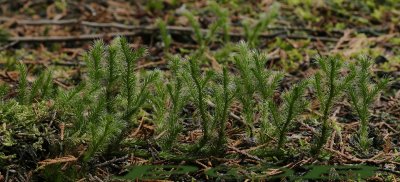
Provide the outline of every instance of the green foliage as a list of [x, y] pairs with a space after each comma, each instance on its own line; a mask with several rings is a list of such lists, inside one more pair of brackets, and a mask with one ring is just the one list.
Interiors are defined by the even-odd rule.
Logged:
[[201, 48], [204, 48], [205, 44], [205, 39], [204, 41], [203, 33], [201, 31], [201, 27], [199, 23], [195, 17], [191, 12], [185, 10], [184, 15], [188, 20], [192, 28], [193, 28], [195, 41], [199, 44]]
[[75, 141], [76, 138], [80, 138], [83, 134], [85, 130], [86, 122], [84, 114], [85, 113], [85, 109], [90, 103], [89, 99], [83, 94], [85, 89], [87, 85], [81, 84], [69, 90], [65, 90], [59, 89], [55, 98], [54, 99], [54, 109], [59, 115], [60, 120], [65, 121], [72, 121], [74, 127], [66, 131], [66, 141], [71, 140], [75, 144], [80, 141]]
[[[366, 150], [369, 145], [368, 130], [369, 108], [381, 90], [387, 86], [389, 80], [385, 79], [376, 84], [370, 83], [371, 76], [369, 72], [372, 62], [364, 57], [359, 59], [359, 65], [353, 64], [346, 67], [338, 57], [316, 57], [320, 68], [313, 78], [300, 81], [282, 93], [280, 98], [274, 97], [285, 74], [266, 69], [267, 59], [264, 53], [251, 49], [250, 45], [243, 43], [230, 47], [225, 59], [233, 61], [234, 65], [230, 67], [224, 66], [222, 70], [203, 69], [201, 62], [204, 58], [202, 49], [184, 59], [178, 56], [169, 56], [169, 72], [149, 71], [138, 72], [136, 65], [138, 60], [146, 55], [146, 49], [132, 50], [125, 38], [115, 38], [109, 46], [97, 40], [84, 56], [87, 65], [87, 74], [83, 82], [70, 89], [56, 88], [52, 81], [51, 72], [43, 71], [29, 84], [28, 69], [21, 62], [17, 67], [20, 73], [16, 99], [8, 98], [8, 85], [0, 85], [0, 121], [4, 124], [0, 128], [0, 165], [9, 165], [16, 161], [25, 150], [37, 153], [44, 151], [42, 155], [54, 157], [64, 154], [68, 155], [77, 151], [78, 146], [86, 146], [82, 156], [78, 160], [83, 166], [80, 172], [68, 172], [56, 174], [59, 179], [68, 174], [79, 177], [87, 171], [90, 163], [101, 153], [106, 152], [105, 158], [132, 148], [123, 142], [138, 125], [137, 118], [142, 117], [155, 125], [154, 143], [160, 143], [161, 150], [159, 157], [174, 158], [177, 150], [183, 153], [196, 151], [200, 154], [212, 154], [223, 155], [228, 141], [226, 127], [231, 117], [237, 119], [231, 112], [232, 103], [237, 100], [241, 108], [239, 116], [243, 119], [249, 139], [254, 142], [256, 137], [260, 138], [259, 144], [266, 144], [272, 137], [277, 139], [277, 152], [285, 148], [286, 135], [308, 104], [305, 95], [309, 86], [313, 86], [315, 96], [320, 105], [317, 120], [321, 125], [321, 130], [311, 150], [312, 154], [319, 154], [326, 142], [331, 129], [329, 118], [336, 101], [342, 97], [346, 90], [354, 110], [360, 118], [361, 124], [359, 135], [361, 148]], [[177, 140], [181, 134], [189, 132], [193, 127], [183, 127], [190, 121], [194, 121], [188, 125], [201, 128], [203, 134], [195, 146], [181, 145]], [[44, 125], [55, 125], [67, 126], [61, 141], [58, 128]], [[149, 145], [148, 141], [136, 141], [134, 145]], [[45, 177], [50, 177], [47, 173], [53, 171], [47, 167], [43, 173]], [[350, 71], [346, 75], [342, 72], [345, 67]], [[202, 42], [209, 40], [202, 35]], [[204, 36], [210, 38], [215, 32]], [[301, 140], [302, 147], [308, 146]], [[235, 75], [227, 68], [232, 68]], [[18, 147], [17, 151], [11, 150]], [[144, 152], [144, 156], [150, 155]]]
[[227, 9], [223, 8], [217, 3], [213, 1], [211, 1], [208, 6], [209, 9], [218, 17], [217, 21], [213, 22], [210, 26], [210, 30], [206, 36], [208, 41], [206, 42], [210, 42], [214, 37], [218, 29], [222, 29], [223, 36], [223, 40], [227, 43], [230, 39], [229, 35], [230, 27], [229, 12]]
[[[110, 115], [104, 115], [100, 117], [93, 117], [89, 119], [96, 119], [96, 122], [90, 122], [89, 126], [91, 139], [92, 140], [91, 144], [87, 150], [84, 157], [83, 161], [88, 161], [93, 157], [95, 153], [101, 151], [106, 148], [107, 144], [108, 144], [114, 139], [114, 135], [120, 133], [123, 125], [119, 122], [118, 122], [114, 116]], [[103, 101], [99, 101], [99, 106], [97, 107], [102, 107], [101, 105]], [[98, 112], [98, 110], [94, 110], [93, 112]]]
[[[146, 54], [146, 50], [142, 48], [138, 50], [133, 52], [129, 46], [126, 39], [121, 37], [120, 41], [121, 51], [123, 56], [123, 60], [124, 68], [122, 71], [123, 90], [123, 94], [127, 101], [125, 117], [129, 120], [132, 115], [135, 114], [138, 109], [139, 105], [143, 104], [145, 95], [139, 95], [139, 97], [136, 97], [137, 92], [136, 87], [137, 82], [137, 78], [135, 74], [134, 67], [138, 59]], [[145, 94], [147, 93], [142, 93]]]
[[[228, 119], [229, 109], [234, 97], [234, 86], [227, 69], [225, 67], [222, 73], [218, 74], [210, 70], [204, 72], [200, 70], [200, 66], [198, 60], [202, 57], [195, 55], [186, 60], [175, 56], [170, 58], [170, 68], [172, 76], [164, 89], [160, 89], [160, 91], [167, 91], [167, 109], [163, 111], [160, 107], [162, 102], [153, 102], [161, 104], [156, 104], [156, 115], [164, 116], [165, 120], [160, 127], [164, 128], [166, 133], [162, 141], [164, 149], [170, 149], [174, 146], [174, 142], [179, 133], [182, 132], [182, 116], [180, 116], [184, 106], [189, 103], [189, 99], [194, 105], [197, 111], [193, 113], [193, 119], [200, 121], [203, 136], [193, 150], [199, 150], [206, 146], [210, 146], [211, 152], [220, 152], [226, 141], [225, 131], [226, 123]], [[157, 114], [160, 112], [167, 112], [164, 114]]]
[[271, 122], [270, 123], [268, 117], [271, 112], [268, 112], [268, 108], [267, 104], [272, 102], [272, 98], [279, 85], [280, 81], [282, 80], [284, 75], [280, 72], [273, 72], [265, 69], [267, 59], [264, 55], [260, 54], [254, 54], [252, 60], [254, 63], [254, 67], [251, 68], [251, 72], [255, 79], [255, 86], [258, 93], [261, 97], [261, 102], [264, 104], [261, 104], [261, 115], [262, 115], [260, 136], [261, 142], [267, 142], [267, 136], [275, 130], [277, 126], [274, 127]]
[[9, 91], [9, 87], [5, 84], [1, 84], [0, 87], [0, 101], [3, 102], [5, 96], [8, 92]]
[[109, 46], [108, 47], [108, 53], [106, 59], [106, 69], [105, 67], [106, 77], [105, 93], [106, 105], [107, 113], [111, 114], [116, 112], [115, 111], [115, 105], [116, 97], [118, 94], [118, 90], [120, 86], [117, 81], [120, 81], [121, 71], [118, 53], [117, 41], [115, 41]]
[[[90, 51], [83, 56], [87, 62], [88, 68], [88, 80], [76, 87], [68, 91], [64, 91], [60, 90], [55, 100], [55, 109], [60, 113], [60, 117], [64, 120], [72, 120], [73, 127], [66, 131], [66, 143], [69, 143], [69, 147], [76, 145], [83, 141], [88, 142], [88, 148], [84, 154], [83, 161], [88, 162], [97, 154], [107, 149], [107, 152], [118, 151], [121, 142], [127, 134], [137, 124], [132, 119], [147, 100], [150, 94], [148, 87], [157, 79], [158, 73], [157, 71], [138, 77], [135, 72], [136, 61], [140, 58], [145, 55], [145, 49], [140, 49], [136, 51], [131, 50], [125, 38], [116, 38], [109, 46], [105, 46], [102, 41], [96, 41]], [[40, 85], [42, 79], [39, 78], [36, 82]], [[33, 87], [36, 87], [34, 82]]]
[[170, 84], [166, 78], [165, 79], [165, 74], [162, 74], [162, 76], [154, 82], [154, 93], [152, 93], [149, 99], [150, 102], [152, 107], [152, 121], [155, 125], [156, 127], [155, 129], [157, 134], [165, 132], [167, 126], [165, 120], [167, 116], [170, 102], [166, 84]]
[[92, 92], [96, 90], [100, 87], [101, 83], [101, 79], [103, 75], [102, 62], [104, 54], [104, 43], [100, 40], [96, 41], [95, 41], [89, 52], [84, 55], [84, 59], [86, 63], [87, 61], [88, 67], [88, 74], [90, 81], [90, 85], [91, 83], [93, 88]]
[[41, 73], [38, 78], [34, 81], [31, 87], [28, 100], [30, 103], [34, 102], [34, 99], [37, 98], [44, 98], [42, 99], [48, 98], [51, 96], [53, 87], [51, 72], [44, 71], [46, 72]]
[[[120, 143], [131, 129], [137, 124], [132, 121], [132, 117], [137, 114], [141, 107], [146, 101], [150, 94], [148, 89], [149, 85], [157, 79], [158, 75], [156, 71], [146, 75], [142, 79], [138, 79], [135, 73], [135, 67], [137, 60], [146, 54], [146, 50], [142, 48], [135, 51], [131, 50], [125, 38], [116, 38], [110, 46], [106, 47], [102, 42], [95, 42], [93, 48], [89, 51], [90, 59], [87, 59], [88, 63], [90, 88], [88, 94], [92, 95], [87, 98], [83, 98], [83, 103], [85, 99], [89, 99], [90, 113], [86, 118], [80, 114], [79, 120], [88, 124], [91, 132], [92, 141], [86, 156], [84, 160], [87, 160], [97, 152], [106, 147], [109, 152], [117, 150]], [[120, 109], [124, 110], [123, 114], [116, 113], [116, 109]], [[122, 102], [118, 106], [114, 105], [117, 99]], [[77, 106], [78, 113], [85, 109]], [[117, 84], [120, 79], [122, 84]]]
[[156, 22], [156, 23], [160, 31], [160, 33], [162, 40], [164, 44], [164, 51], [170, 50], [169, 49], [172, 42], [172, 38], [170, 34], [168, 32], [166, 23], [163, 20], [159, 19]]
[[[270, 129], [270, 124], [267, 120], [268, 114], [264, 105], [260, 106], [255, 99], [257, 97], [261, 99], [261, 103], [266, 103], [270, 101], [282, 78], [283, 74], [265, 70], [266, 56], [253, 50], [246, 44], [242, 42], [237, 46], [238, 54], [234, 56], [235, 66], [238, 70], [239, 74], [235, 80], [237, 87], [237, 97], [242, 105], [242, 112], [243, 118], [248, 127], [248, 133], [251, 138], [253, 137], [255, 117], [255, 113], [261, 110], [263, 118], [260, 137], [264, 143], [266, 141], [265, 137], [268, 133]], [[262, 108], [257, 108], [258, 106]]]
[[233, 43], [229, 42], [224, 45], [224, 46], [217, 50], [213, 52], [213, 55], [218, 62], [219, 63], [224, 64], [230, 62], [232, 59], [232, 52], [234, 52], [235, 51], [237, 46]]
[[213, 151], [217, 152], [221, 151], [224, 147], [226, 142], [226, 123], [228, 120], [229, 113], [229, 109], [235, 96], [234, 91], [235, 86], [232, 81], [232, 78], [229, 76], [227, 68], [224, 68], [222, 74], [223, 75], [218, 75], [217, 83], [213, 85], [213, 91], [214, 97], [213, 95], [214, 107], [213, 121], [211, 129], [217, 135], [214, 137], [217, 141], [213, 142], [214, 147]]
[[307, 106], [308, 104], [304, 97], [304, 92], [308, 85], [308, 80], [299, 83], [295, 85], [289, 90], [282, 94], [282, 98], [283, 102], [279, 107], [275, 102], [271, 101], [268, 103], [268, 107], [271, 114], [271, 119], [273, 123], [277, 129], [276, 136], [278, 138], [278, 143], [277, 150], [280, 150], [284, 144], [286, 139], [286, 134], [289, 129], [289, 127], [293, 121]]
[[275, 3], [274, 5], [270, 7], [269, 11], [267, 13], [263, 13], [258, 16], [260, 16], [255, 25], [251, 25], [249, 22], [245, 22], [243, 25], [244, 30], [245, 34], [246, 40], [251, 47], [255, 47], [258, 45], [259, 37], [262, 32], [276, 17], [278, 14], [279, 9], [279, 5]]
[[7, 41], [10, 35], [10, 33], [5, 30], [1, 28], [0, 29], [0, 43]]
[[169, 95], [170, 105], [166, 119], [166, 128], [167, 133], [164, 139], [164, 146], [167, 146], [169, 150], [177, 136], [183, 130], [181, 123], [182, 120], [180, 114], [184, 106], [188, 101], [186, 100], [191, 100], [197, 111], [193, 113], [193, 120], [199, 119], [203, 135], [199, 142], [195, 147], [194, 150], [199, 150], [206, 146], [206, 145], [211, 147], [209, 152], [216, 153], [221, 152], [226, 141], [226, 134], [225, 129], [230, 107], [235, 95], [234, 93], [235, 87], [233, 84], [232, 79], [225, 67], [222, 72], [223, 73], [218, 74], [210, 70], [204, 72], [200, 70], [200, 66], [198, 62], [200, 57], [195, 55], [187, 60], [182, 59], [178, 57], [172, 57], [170, 67], [172, 73], [172, 77], [167, 85], [167, 90]]
[[241, 53], [234, 57], [235, 65], [239, 71], [239, 75], [240, 74], [236, 80], [238, 99], [242, 105], [242, 110], [243, 118], [248, 127], [248, 134], [253, 138], [254, 125], [253, 127], [254, 115], [255, 111], [254, 110], [255, 102], [254, 95], [256, 91], [256, 87], [254, 83], [254, 76], [251, 71], [251, 66], [254, 66], [254, 62], [250, 61], [252, 57], [251, 52], [247, 46], [243, 42], [240, 46]]
[[18, 66], [18, 70], [20, 74], [19, 77], [19, 83], [18, 88], [19, 86], [18, 93], [18, 98], [19, 103], [24, 104], [28, 103], [27, 102], [28, 88], [27, 71], [27, 67], [22, 63], [19, 63]]
[[52, 81], [51, 72], [42, 72], [39, 76], [32, 84], [30, 88], [29, 87], [28, 78], [27, 80], [28, 74], [27, 68], [23, 63], [19, 63], [18, 65], [18, 69], [20, 74], [19, 78], [18, 93], [18, 100], [20, 104], [30, 104], [34, 102], [35, 100], [40, 98], [44, 99], [50, 97], [53, 93], [53, 85]]
[[[29, 160], [35, 160], [34, 155], [39, 154], [43, 151], [50, 149], [42, 144], [46, 142], [52, 144], [56, 138], [54, 129], [52, 128], [43, 129], [48, 124], [46, 120], [49, 117], [50, 109], [45, 101], [29, 105], [24, 105], [13, 99], [1, 103], [0, 108], [0, 120], [2, 124], [0, 128], [0, 134], [1, 138], [0, 143], [0, 166], [7, 166], [11, 164], [29, 167], [31, 165]], [[19, 160], [22, 156], [26, 160]]]
[[156, 87], [156, 94], [158, 94], [151, 99], [154, 100], [155, 113], [158, 117], [159, 122], [156, 123], [158, 124], [157, 128], [162, 129], [165, 134], [162, 140], [162, 144], [164, 149], [170, 150], [174, 145], [175, 140], [183, 128], [182, 123], [181, 123], [183, 119], [180, 115], [188, 99], [187, 88], [184, 84], [183, 80], [182, 69], [182, 65], [181, 58], [174, 56], [170, 58], [170, 63], [169, 67], [171, 72], [171, 77], [165, 87], [164, 84], [165, 79], [158, 83]]
[[216, 3], [211, 3], [210, 9], [214, 12], [219, 16], [217, 20], [209, 25], [207, 32], [203, 32], [199, 23], [196, 18], [191, 12], [187, 11], [184, 12], [184, 14], [188, 19], [190, 24], [193, 29], [194, 33], [194, 38], [196, 42], [200, 45], [200, 52], [205, 51], [208, 45], [209, 45], [214, 41], [215, 37], [220, 29], [222, 29], [224, 36], [225, 40], [229, 39], [229, 33], [228, 35], [229, 27], [229, 21], [228, 16], [229, 16], [228, 12], [224, 9], [220, 8]]
[[364, 152], [368, 150], [370, 145], [371, 145], [372, 139], [368, 138], [368, 134], [369, 122], [370, 113], [369, 108], [376, 98], [376, 96], [389, 84], [389, 79], [385, 78], [376, 84], [371, 84], [371, 77], [370, 70], [373, 63], [371, 60], [364, 56], [357, 59], [359, 65], [357, 68], [353, 68], [351, 71], [353, 75], [356, 75], [355, 79], [352, 81], [350, 87], [348, 87], [347, 92], [350, 99], [351, 105], [353, 109], [356, 113], [360, 119], [359, 139], [359, 143], [360, 147]]
[[79, 167], [75, 166], [72, 166], [68, 168], [67, 169], [63, 168], [63, 164], [56, 164], [52, 165], [46, 166], [42, 173], [42, 177], [44, 178], [44, 181], [62, 182], [67, 181], [75, 181], [75, 180], [80, 178]]
[[[81, 89], [73, 90], [65, 95], [60, 99], [67, 100], [61, 103], [69, 104], [73, 104], [72, 112], [74, 113], [76, 122], [74, 126], [77, 136], [88, 136], [89, 140], [89, 146], [86, 152], [85, 152], [83, 160], [87, 163], [96, 153], [105, 149], [108, 145], [121, 130], [123, 125], [118, 119], [117, 115], [111, 116], [113, 109], [112, 89], [117, 78], [118, 72], [116, 69], [117, 63], [115, 59], [117, 52], [116, 48], [112, 46], [106, 47], [102, 41], [96, 41], [91, 49], [85, 56], [88, 67], [88, 83]], [[83, 95], [74, 100], [70, 100], [81, 91]], [[78, 103], [85, 104], [83, 105], [77, 105]]]
[[160, 11], [164, 9], [164, 5], [162, 0], [150, 0], [146, 1], [146, 8], [151, 11]]
[[201, 72], [200, 67], [198, 62], [201, 56], [197, 55], [194, 55], [188, 59], [188, 63], [183, 65], [185, 71], [184, 78], [189, 88], [190, 95], [193, 100], [194, 105], [195, 105], [199, 112], [201, 123], [203, 134], [202, 138], [199, 143], [198, 148], [202, 148], [207, 142], [210, 138], [210, 134], [209, 130], [211, 118], [207, 110], [208, 105], [206, 101], [207, 97], [207, 92], [211, 80], [214, 75], [213, 71], [208, 71], [204, 73]]
[[316, 59], [320, 68], [319, 72], [316, 73], [314, 77], [313, 84], [315, 91], [316, 96], [318, 101], [320, 105], [319, 112], [321, 114], [318, 118], [319, 123], [321, 123], [322, 127], [320, 132], [315, 144], [312, 148], [311, 153], [314, 154], [319, 154], [321, 149], [325, 144], [328, 138], [331, 129], [329, 121], [329, 118], [331, 110], [338, 98], [343, 95], [343, 91], [347, 88], [355, 76], [354, 72], [350, 72], [347, 76], [343, 77], [340, 73], [343, 67], [342, 61], [337, 57], [316, 57]]
[[176, 58], [172, 58], [172, 60], [170, 68], [174, 78], [171, 82], [167, 84], [167, 89], [171, 104], [171, 109], [169, 113], [168, 112], [168, 116], [167, 125], [168, 123], [167, 135], [165, 144], [169, 146], [172, 146], [172, 142], [176, 139], [178, 135], [182, 130], [183, 128], [181, 122], [180, 114], [182, 111], [184, 106], [187, 99], [186, 90], [186, 88], [183, 88], [183, 79], [181, 74], [179, 73], [180, 69], [180, 63], [179, 58], [175, 57]]

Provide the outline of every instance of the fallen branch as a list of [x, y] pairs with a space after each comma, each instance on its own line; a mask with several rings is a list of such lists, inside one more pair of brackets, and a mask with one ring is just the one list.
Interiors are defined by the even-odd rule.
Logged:
[[228, 148], [236, 152], [249, 158], [257, 161], [262, 161], [261, 159], [256, 156], [254, 156], [250, 154], [247, 153], [247, 152], [239, 150], [238, 148], [230, 146], [228, 146]]
[[125, 36], [129, 37], [130, 36], [134, 36], [138, 34], [137, 32], [117, 32], [115, 33], [95, 34], [86, 34], [78, 36], [38, 36], [32, 37], [28, 36], [24, 37], [10, 37], [7, 39], [8, 41], [29, 42], [49, 42], [78, 41], [89, 41], [97, 39], [103, 39], [115, 37], [120, 36]]
[[[141, 34], [153, 34], [159, 32], [159, 27], [152, 25], [128, 25], [117, 23], [101, 23], [85, 21], [82, 21], [78, 19], [56, 20], [15, 20], [2, 17], [0, 21], [14, 21], [20, 25], [78, 25], [101, 28], [115, 28], [129, 30], [131, 31], [127, 32], [119, 32], [104, 34], [88, 34], [77, 36], [54, 36], [46, 37], [48, 36], [30, 37], [10, 37], [7, 41], [30, 42], [60, 41], [68, 41], [91, 40], [103, 38], [107, 37], [124, 36], [135, 36]], [[288, 30], [302, 30], [302, 28], [296, 28], [287, 27], [283, 28], [273, 28], [281, 31], [274, 33], [261, 33], [259, 38], [269, 39], [278, 37], [282, 38], [297, 39], [303, 39], [318, 40], [328, 42], [336, 42], [340, 39], [327, 37], [306, 35], [296, 35], [288, 34]], [[190, 34], [194, 33], [194, 29], [190, 27], [174, 26], [166, 26], [169, 33], [177, 35], [181, 35], [183, 33]], [[240, 32], [228, 32], [229, 36], [232, 37], [240, 38], [244, 37], [244, 33]], [[200, 29], [200, 32], [204, 34], [208, 33], [209, 29]], [[222, 32], [218, 32], [219, 36], [223, 34]]]
[[5, 45], [0, 47], [0, 51], [6, 50], [7, 49], [19, 43], [17, 42], [19, 41], [15, 41], [11, 42]]
[[[52, 20], [48, 19], [30, 20], [17, 20], [12, 18], [4, 17], [0, 17], [0, 22], [13, 21], [19, 25], [31, 25], [35, 26], [46, 25], [72, 25], [76, 24], [84, 26], [102, 28], [116, 28], [129, 30], [146, 29], [150, 28], [152, 30], [157, 27], [145, 26], [140, 26], [130, 25], [119, 23], [103, 23], [86, 21], [78, 19], [74, 19]], [[270, 26], [265, 29], [271, 30], [286, 31], [299, 31], [317, 33], [326, 32], [325, 30], [321, 29], [310, 28], [304, 27], [288, 27], [274, 26]], [[383, 27], [378, 29], [366, 28], [358, 29], [354, 31], [362, 33], [370, 33], [375, 35], [380, 32], [385, 32], [391, 29], [388, 27]], [[167, 30], [178, 30], [192, 31], [187, 27], [182, 27], [180, 28], [176, 26], [168, 26]], [[342, 30], [331, 30], [330, 32], [335, 33], [342, 34], [346, 33]]]
[[[43, 65], [47, 65], [64, 66], [86, 66], [86, 63], [84, 62], [75, 62], [59, 61], [28, 61], [21, 61], [25, 64], [28, 65], [38, 65], [36, 64]], [[0, 62], [0, 66], [3, 66], [7, 64], [4, 62]]]
[[[78, 19], [69, 19], [65, 20], [14, 20], [16, 24], [21, 25], [79, 25], [100, 28], [116, 28], [129, 30], [134, 32], [126, 32], [124, 36], [130, 36], [135, 35], [141, 33], [154, 33], [159, 31], [159, 27], [152, 25], [129, 25], [117, 23], [101, 23], [85, 21], [82, 21]], [[69, 36], [72, 38], [63, 38], [57, 37], [49, 38], [49, 41], [64, 40], [77, 39], [82, 40], [99, 38], [103, 34], [93, 34], [93, 35]], [[193, 28], [189, 27], [175, 26], [167, 26], [167, 30], [172, 34], [192, 33], [194, 32]], [[260, 37], [267, 38], [272, 38], [277, 36], [277, 35], [285, 33], [285, 31], [283, 31], [273, 34], [260, 34]], [[228, 36], [235, 37], [243, 37], [244, 35], [243, 33], [239, 33], [231, 32]], [[25, 39], [20, 38], [13, 40], [29, 41], [30, 39], [34, 40], [34, 37]], [[13, 21], [13, 19], [6, 18], [2, 17], [0, 21]], [[206, 34], [209, 30], [207, 29], [200, 29], [200, 32]], [[45, 38], [36, 38], [36, 42], [37, 41], [41, 40]], [[111, 32], [109, 36], [114, 36]], [[113, 34], [118, 34], [117, 32]], [[222, 34], [221, 32], [218, 34]]]
[[120, 162], [127, 160], [129, 157], [129, 155], [125, 155], [125, 156], [119, 158], [115, 158], [111, 160], [95, 165], [95, 167], [102, 167], [113, 163]]
[[385, 156], [385, 158], [379, 160], [375, 158], [377, 158], [381, 156], [382, 154], [379, 153], [379, 154], [368, 159], [361, 159], [351, 155], [342, 153], [338, 151], [328, 147], [325, 147], [325, 149], [349, 161], [357, 163], [366, 163], [381, 164], [389, 163], [397, 165], [400, 163], [393, 161], [393, 158], [398, 157], [400, 154], [400, 153], [398, 153], [393, 155]]
[[[76, 36], [37, 36], [33, 37], [29, 36], [23, 37], [10, 37], [6, 40], [18, 43], [25, 42], [53, 42], [76, 41], [89, 41], [99, 39], [106, 39], [115, 37], [120, 36], [131, 37], [146, 33], [147, 32], [136, 31], [131, 32], [119, 32], [100, 34], [87, 34]], [[307, 39], [315, 41], [318, 40], [326, 42], [337, 42], [338, 40], [337, 38], [321, 37], [317, 36], [313, 36], [307, 35], [308, 36], [300, 35], [288, 35], [282, 34], [285, 32], [280, 32], [272, 34], [261, 34], [260, 37], [266, 39], [270, 39], [280, 37], [278, 38], [301, 39]], [[240, 33], [230, 33], [229, 35], [232, 37], [244, 37], [244, 35]], [[156, 32], [151, 32], [154, 33]]]

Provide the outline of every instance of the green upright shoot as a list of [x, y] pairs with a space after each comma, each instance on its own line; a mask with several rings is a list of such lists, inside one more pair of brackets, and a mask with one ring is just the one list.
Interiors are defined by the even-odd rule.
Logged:
[[356, 76], [351, 85], [347, 90], [350, 100], [352, 108], [356, 113], [360, 119], [359, 138], [359, 144], [361, 148], [364, 152], [368, 150], [372, 139], [368, 138], [369, 118], [371, 114], [370, 113], [369, 109], [371, 105], [375, 100], [377, 95], [388, 85], [389, 79], [385, 78], [376, 84], [371, 84], [371, 77], [370, 70], [372, 65], [372, 61], [364, 56], [357, 59], [359, 64], [356, 68], [351, 70]]
[[276, 136], [278, 139], [277, 151], [281, 150], [286, 140], [286, 134], [290, 127], [292, 123], [305, 108], [307, 107], [308, 103], [305, 99], [304, 94], [305, 90], [308, 85], [308, 80], [299, 82], [295, 85], [289, 90], [282, 94], [283, 103], [279, 107], [274, 101], [269, 101], [268, 107], [271, 114], [271, 119], [273, 123], [277, 129]]
[[313, 80], [313, 84], [315, 91], [317, 99], [320, 105], [319, 112], [321, 114], [318, 119], [318, 120], [321, 125], [321, 131], [317, 137], [315, 145], [312, 147], [311, 151], [312, 155], [319, 154], [321, 150], [327, 141], [331, 130], [329, 119], [331, 112], [332, 108], [339, 97], [343, 95], [343, 92], [348, 86], [355, 76], [353, 72], [343, 77], [341, 73], [343, 66], [342, 61], [337, 57], [317, 57], [318, 64], [320, 68], [319, 72], [316, 73]]

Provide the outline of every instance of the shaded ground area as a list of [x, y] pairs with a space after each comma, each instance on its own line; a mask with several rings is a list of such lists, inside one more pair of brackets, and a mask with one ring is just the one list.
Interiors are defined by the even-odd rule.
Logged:
[[[278, 158], [265, 155], [264, 147], [273, 145], [277, 141], [263, 144], [252, 144], [246, 137], [240, 114], [242, 109], [239, 103], [233, 103], [226, 131], [228, 138], [226, 153], [220, 156], [189, 156], [178, 150], [173, 154], [161, 152], [156, 140], [162, 133], [157, 133], [155, 124], [150, 120], [140, 121], [127, 140], [129, 145], [133, 146], [114, 156], [98, 156], [85, 167], [79, 162], [82, 154], [87, 148], [85, 141], [73, 141], [80, 144], [70, 150], [63, 142], [65, 132], [73, 122], [60, 120], [55, 113], [42, 113], [45, 123], [38, 123], [25, 130], [23, 125], [2, 123], [0, 133], [0, 169], [0, 180], [23, 181], [50, 179], [54, 173], [60, 178], [73, 174], [77, 176], [69, 176], [70, 181], [94, 181], [111, 180], [113, 176], [121, 176], [127, 174], [129, 167], [141, 164], [187, 164], [196, 166], [202, 170], [195, 173], [167, 177], [172, 180], [187, 180], [196, 179], [207, 181], [207, 176], [202, 172], [208, 168], [222, 165], [238, 167], [243, 170], [246, 178], [251, 179], [254, 175], [247, 166], [258, 166], [266, 163], [295, 169], [297, 174], [304, 174], [304, 166], [312, 164], [326, 165], [345, 164], [366, 164], [378, 167], [380, 172], [369, 180], [374, 181], [392, 181], [399, 178], [400, 159], [399, 155], [400, 81], [400, 3], [396, 0], [366, 1], [332, 0], [327, 1], [317, 0], [299, 1], [295, 0], [223, 1], [180, 1], [176, 0], [124, 1], [110, 0], [92, 1], [36, 0], [0, 1], [0, 84], [6, 84], [11, 88], [5, 98], [16, 98], [19, 75], [16, 64], [20, 61], [26, 64], [29, 72], [28, 80], [32, 82], [45, 68], [51, 70], [54, 84], [61, 89], [72, 89], [86, 77], [86, 63], [82, 56], [98, 38], [109, 44], [116, 36], [127, 36], [132, 48], [147, 47], [149, 52], [147, 56], [139, 60], [136, 70], [150, 70], [159, 69], [168, 74], [169, 54], [187, 55], [203, 47], [196, 31], [207, 35], [213, 29], [213, 23], [226, 16], [222, 23], [227, 27], [219, 29], [215, 36], [207, 40], [204, 69], [220, 70], [222, 66], [232, 64], [230, 53], [237, 42], [244, 40], [268, 55], [267, 68], [287, 72], [280, 88], [285, 89], [300, 79], [311, 77], [316, 71], [314, 55], [338, 55], [348, 61], [363, 53], [374, 60], [374, 80], [389, 76], [394, 81], [379, 97], [371, 109], [370, 136], [373, 140], [370, 152], [366, 155], [358, 151], [353, 136], [359, 126], [358, 118], [351, 111], [349, 102], [344, 100], [335, 105], [331, 118], [336, 128], [331, 134], [324, 151], [319, 157], [309, 156], [308, 149], [320, 125], [313, 120], [318, 103], [313, 100], [309, 109], [288, 133], [287, 157]], [[187, 124], [187, 132], [178, 138], [179, 143], [194, 143], [201, 137], [201, 130], [193, 124]], [[160, 31], [160, 21], [166, 24], [165, 28], [171, 39], [170, 45]], [[86, 174], [73, 173], [84, 168], [90, 168]], [[194, 112], [193, 106], [187, 106], [184, 112]], [[279, 174], [280, 170], [271, 170], [267, 175]], [[277, 14], [268, 20], [269, 13], [275, 10]], [[184, 14], [188, 11], [192, 13], [193, 20]], [[47, 141], [38, 141], [42, 136]], [[30, 137], [32, 131], [38, 132]]]

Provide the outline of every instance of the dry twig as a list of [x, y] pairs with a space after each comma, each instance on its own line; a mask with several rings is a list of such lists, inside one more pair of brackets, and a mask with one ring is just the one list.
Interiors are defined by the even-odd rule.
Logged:
[[71, 155], [68, 155], [68, 156], [57, 158], [52, 159], [48, 159], [38, 162], [38, 164], [42, 165], [38, 167], [37, 170], [42, 169], [47, 166], [52, 164], [56, 164], [70, 162], [77, 161], [77, 158]]
[[228, 146], [228, 148], [236, 152], [249, 158], [257, 161], [262, 161], [261, 159], [256, 156], [254, 156], [250, 154], [247, 153], [247, 152], [239, 150], [238, 148], [230, 146]]

